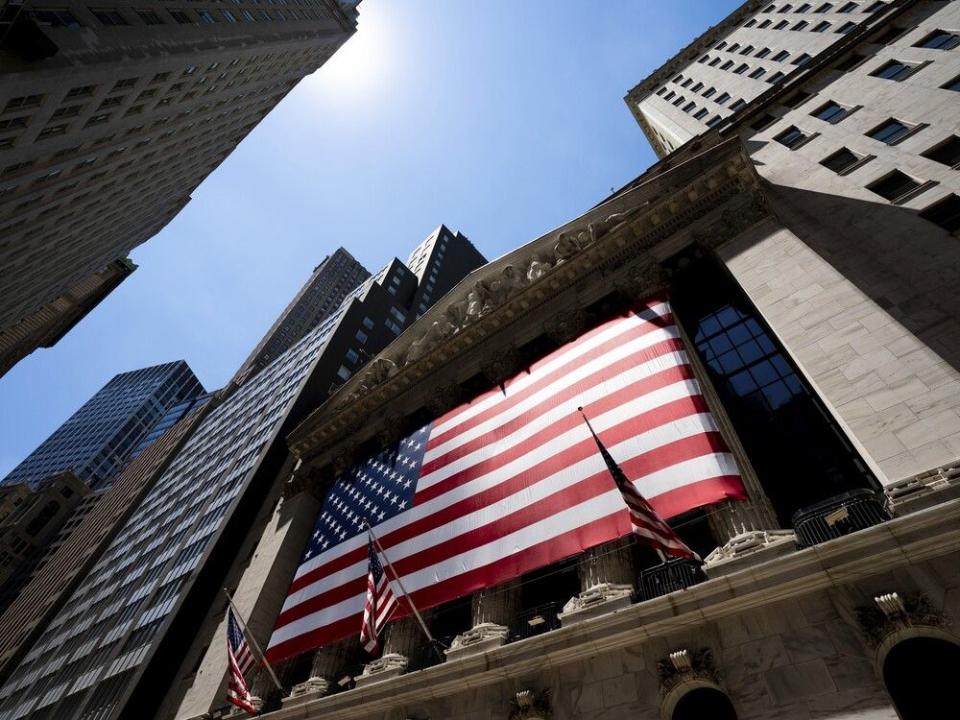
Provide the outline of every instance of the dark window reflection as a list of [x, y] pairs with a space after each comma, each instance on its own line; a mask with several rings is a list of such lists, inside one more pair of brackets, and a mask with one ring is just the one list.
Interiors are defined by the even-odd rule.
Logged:
[[787, 527], [795, 510], [857, 487], [876, 487], [876, 481], [821, 403], [796, 370], [749, 300], [721, 266], [710, 259], [699, 259], [676, 273], [673, 296], [674, 309], [705, 365], [781, 522]]

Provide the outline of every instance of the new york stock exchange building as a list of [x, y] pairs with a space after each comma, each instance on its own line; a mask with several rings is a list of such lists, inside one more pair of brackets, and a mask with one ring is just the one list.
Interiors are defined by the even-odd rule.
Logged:
[[[744, 104], [713, 119], [663, 98], [673, 93], [708, 108], [702, 87], [719, 85], [729, 46], [753, 46], [747, 61], [777, 41], [767, 17], [803, 24], [803, 11], [780, 3], [747, 3], [638, 86], [626, 99], [662, 159], [643, 175], [583, 215], [475, 271], [320, 406], [287, 438], [290, 452], [260, 525], [240, 547], [228, 580], [238, 609], [275, 669], [280, 688], [263, 669], [247, 678], [263, 717], [334, 720], [807, 719], [907, 720], [957, 716], [950, 704], [960, 662], [960, 322], [958, 134], [960, 61], [948, 29], [960, 27], [957, 3], [895, 2], [823, 12], [824, 22], [854, 22], [855, 27], [818, 34], [805, 62], [748, 94], [748, 74], [729, 74]], [[228, 679], [224, 607], [210, 608], [163, 712], [181, 719], [223, 717]], [[701, 560], [658, 554], [631, 529], [630, 514], [584, 415], [618, 467]], [[360, 642], [370, 563], [369, 521], [398, 605], [371, 653]]]

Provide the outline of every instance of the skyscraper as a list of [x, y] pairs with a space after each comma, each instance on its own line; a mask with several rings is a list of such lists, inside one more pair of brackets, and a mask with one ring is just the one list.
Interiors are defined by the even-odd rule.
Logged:
[[[418, 278], [397, 259], [355, 288], [327, 318], [228, 394], [206, 417], [154, 484], [0, 690], [0, 718], [74, 718], [78, 720], [163, 717], [181, 697], [165, 690], [181, 686], [184, 659], [201, 623], [210, 623], [209, 609], [221, 601], [225, 579], [238, 561], [238, 549], [252, 541], [251, 526], [263, 529], [294, 463], [282, 439], [289, 430], [407, 327]], [[74, 621], [78, 617], [91, 618], [91, 625]]]
[[436, 300], [444, 295], [467, 274], [486, 262], [483, 256], [462, 233], [450, 231], [445, 225], [441, 225], [422, 242], [410, 255], [406, 264], [418, 278], [417, 294], [411, 304], [417, 317], [423, 314]]
[[61, 314], [57, 301], [74, 286], [93, 283], [98, 274], [163, 228], [187, 203], [193, 190], [303, 77], [317, 69], [356, 31], [357, 3], [344, 0], [311, 0], [268, 7], [244, 0], [223, 8], [174, 8], [155, 0], [135, 5], [66, 5], [4, 4], [0, 27], [0, 262], [0, 332], [26, 334], [18, 325], [31, 322], [38, 312]]
[[35, 486], [54, 473], [68, 469], [95, 490], [104, 487], [124, 464], [132, 450], [170, 408], [205, 391], [187, 364], [182, 360], [116, 375], [5, 477], [3, 483], [25, 482]]
[[341, 246], [317, 266], [308, 280], [267, 332], [235, 375], [234, 382], [241, 383], [264, 368], [293, 344], [337, 310], [344, 298], [370, 276], [369, 272]]

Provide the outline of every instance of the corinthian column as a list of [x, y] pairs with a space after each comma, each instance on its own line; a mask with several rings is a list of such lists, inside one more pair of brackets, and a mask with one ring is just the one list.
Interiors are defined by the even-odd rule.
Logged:
[[581, 588], [581, 592], [565, 604], [560, 618], [564, 626], [629, 606], [636, 576], [628, 537], [592, 548], [584, 552], [578, 560], [578, 571]]
[[509, 635], [510, 628], [516, 617], [520, 602], [520, 582], [518, 578], [503, 584], [474, 593], [471, 599], [471, 613], [472, 625], [470, 629], [454, 638], [450, 648], [446, 652], [448, 661], [488, 651], [505, 643]]

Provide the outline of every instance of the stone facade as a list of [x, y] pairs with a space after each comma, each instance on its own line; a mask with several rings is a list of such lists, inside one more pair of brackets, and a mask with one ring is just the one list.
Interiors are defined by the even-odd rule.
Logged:
[[[701, 687], [717, 687], [731, 699], [740, 720], [815, 720], [897, 720], [883, 681], [883, 663], [890, 644], [908, 637], [934, 637], [960, 642], [948, 625], [960, 616], [960, 537], [956, 523], [960, 506], [955, 501], [939, 505], [935, 511], [908, 516], [829, 544], [797, 552], [782, 560], [756, 563], [738, 573], [533, 638], [400, 677], [271, 713], [267, 717], [382, 720], [401, 718], [442, 718], [452, 720], [497, 720], [518, 717], [515, 705], [517, 693], [548, 691], [550, 717], [561, 720], [590, 717], [606, 720], [670, 718], [669, 710], [685, 692]], [[892, 592], [907, 599], [908, 611], [894, 621], [887, 621], [881, 599]], [[671, 661], [671, 654], [685, 652], [689, 666]]]

